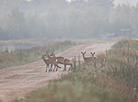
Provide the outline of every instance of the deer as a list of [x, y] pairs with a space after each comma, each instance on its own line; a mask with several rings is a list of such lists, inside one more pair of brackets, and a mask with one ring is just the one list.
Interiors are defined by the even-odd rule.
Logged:
[[52, 56], [57, 59], [57, 63], [63, 64], [64, 66], [63, 72], [64, 71], [66, 71], [66, 65], [70, 65], [70, 69], [69, 67], [68, 71], [71, 69], [72, 65], [71, 61], [68, 59], [64, 59], [64, 57], [56, 57], [53, 51], [50, 56]]
[[[49, 59], [45, 59], [45, 55], [42, 55], [41, 60], [42, 58], [46, 65], [46, 71], [44, 72], [47, 72], [47, 66], [48, 68], [50, 63], [51, 63]], [[49, 71], [50, 71], [50, 70], [49, 69]]]
[[62, 56], [57, 57], [55, 56], [54, 51], [49, 55], [55, 57], [57, 60], [57, 64], [60, 63], [60, 64], [64, 64], [64, 57], [60, 57]]
[[66, 71], [66, 65], [70, 65], [70, 69], [69, 67], [68, 71], [71, 70], [72, 64], [70, 60], [68, 59], [64, 59], [64, 67], [63, 71]]
[[92, 54], [92, 59], [94, 63], [101, 63], [101, 64], [102, 69], [105, 61], [105, 59], [103, 58], [98, 58], [94, 57], [95, 51], [94, 53], [90, 52], [91, 56]]
[[88, 63], [92, 62], [92, 57], [85, 57], [86, 50], [83, 54], [83, 52], [81, 52], [83, 56], [84, 61], [88, 64]]
[[[55, 69], [55, 67], [57, 72], [58, 68], [62, 68], [60, 67], [59, 67], [57, 63], [57, 59], [54, 57], [50, 57], [48, 53], [49, 53], [47, 50], [45, 56], [47, 56], [50, 61], [51, 66], [51, 70], [52, 72], [52, 67], [54, 64], [54, 68], [53, 72]], [[56, 67], [57, 67], [57, 68], [56, 69]]]

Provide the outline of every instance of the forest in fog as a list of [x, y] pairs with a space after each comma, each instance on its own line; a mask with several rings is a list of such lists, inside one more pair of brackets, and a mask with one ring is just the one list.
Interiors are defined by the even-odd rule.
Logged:
[[[113, 0], [80, 0], [69, 2], [68, 2], [64, 0], [33, 0], [29, 1], [23, 0], [0, 0], [0, 40], [26, 39], [30, 39], [41, 38], [49, 39], [78, 38], [76, 39], [83, 38], [97, 38], [101, 36], [101, 35], [112, 34], [117, 34], [119, 37], [122, 33], [121, 29], [129, 29], [129, 33], [129, 37], [138, 37], [138, 33], [137, 35], [138, 29], [138, 5], [133, 6], [129, 4], [130, 3], [115, 6], [113, 2], [115, 1]], [[124, 31], [123, 34], [128, 33]]]

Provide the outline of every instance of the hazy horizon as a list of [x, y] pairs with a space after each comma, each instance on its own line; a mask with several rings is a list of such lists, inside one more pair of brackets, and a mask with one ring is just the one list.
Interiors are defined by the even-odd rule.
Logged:
[[[7, 4], [3, 1], [1, 1], [0, 6], [1, 4], [0, 13], [0, 38], [1, 40], [22, 39], [32, 39], [36, 38], [55, 39], [76, 38], [74, 39], [89, 38], [101, 38], [105, 37], [108, 38], [106, 34], [110, 34], [110, 37], [117, 37], [122, 36], [122, 33], [126, 34], [125, 36], [128, 37], [134, 37], [138, 36], [137, 34], [138, 30], [137, 28], [138, 26], [137, 19], [138, 5], [135, 4], [138, 0], [136, 1], [124, 0], [103, 0], [90, 0], [86, 3], [84, 0], [80, 0], [76, 2], [73, 2], [69, 3], [64, 0], [44, 0], [40, 1], [36, 0], [33, 0], [29, 2], [29, 0], [24, 1], [20, 0], [19, 1], [15, 0], [11, 1], [7, 1]], [[126, 5], [125, 6], [114, 6], [113, 1], [117, 5], [117, 4], [126, 3]], [[125, 31], [122, 32], [121, 29], [130, 29], [130, 31], [129, 32]], [[127, 2], [128, 1], [131, 5], [134, 4], [136, 5], [135, 7], [130, 6]]]
[[[128, 3], [131, 5], [136, 6], [138, 4], [138, 0], [114, 0], [114, 3], [116, 7], [119, 3], [120, 4], [122, 5], [123, 3], [127, 4]], [[72, 0], [65, 0], [67, 1], [71, 1]], [[74, 0], [72, 1], [77, 1], [78, 0]]]
[[129, 3], [131, 5], [137, 6], [135, 5], [138, 4], [138, 0], [114, 0], [114, 4], [116, 5], [125, 3], [125, 4]]

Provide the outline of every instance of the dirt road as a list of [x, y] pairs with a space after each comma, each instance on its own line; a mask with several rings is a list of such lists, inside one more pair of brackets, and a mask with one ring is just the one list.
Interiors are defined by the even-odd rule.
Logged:
[[[29, 92], [36, 89], [47, 86], [49, 82], [49, 80], [56, 79], [60, 78], [60, 76], [62, 72], [63, 68], [58, 70], [57, 72], [45, 72], [45, 63], [42, 61], [44, 60], [41, 60], [39, 61], [24, 65], [11, 67], [0, 70], [0, 101], [3, 102], [7, 102], [13, 100], [17, 98], [22, 98]], [[83, 51], [87, 51], [86, 56], [91, 56], [90, 54], [91, 50], [93, 53], [95, 50], [96, 54], [103, 53], [105, 53], [106, 48], [107, 50], [111, 48], [111, 46], [115, 43], [108, 43], [106, 44], [92, 44], [78, 45], [67, 50], [63, 52], [56, 55], [57, 56], [63, 56], [66, 58], [71, 59], [75, 56], [79, 56], [80, 53], [80, 57], [82, 61], [83, 60], [80, 52]], [[65, 72], [63, 73], [67, 73], [69, 72]]]

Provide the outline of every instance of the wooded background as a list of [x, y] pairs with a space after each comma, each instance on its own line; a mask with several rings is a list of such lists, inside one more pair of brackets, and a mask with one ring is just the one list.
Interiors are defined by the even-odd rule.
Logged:
[[130, 29], [128, 32], [126, 31], [123, 32], [124, 34], [129, 33], [129, 37], [136, 37], [138, 36], [137, 31], [138, 33], [138, 5], [133, 6], [129, 4], [129, 3], [116, 6], [113, 4], [114, 0], [87, 0], [87, 2], [83, 0], [79, 0], [70, 2], [70, 3], [64, 0], [33, 0], [29, 1], [21, 0], [0, 0], [0, 40], [26, 39], [38, 38], [53, 39], [60, 38], [58, 39], [69, 38], [94, 38], [102, 36], [100, 35], [113, 34], [111, 33], [117, 34], [119, 37], [122, 33], [121, 29]]

